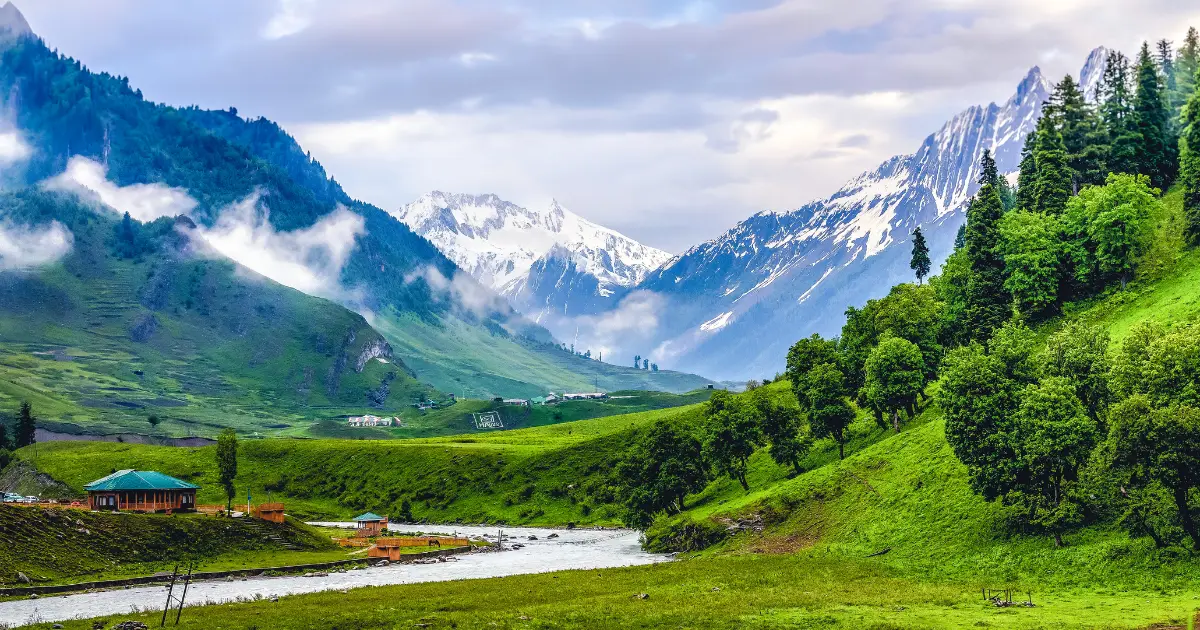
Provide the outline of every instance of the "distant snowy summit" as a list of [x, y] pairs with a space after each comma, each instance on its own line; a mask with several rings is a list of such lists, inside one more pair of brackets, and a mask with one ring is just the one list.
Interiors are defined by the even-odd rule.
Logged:
[[671, 255], [580, 217], [553, 200], [545, 210], [531, 210], [503, 200], [493, 194], [477, 195], [457, 194], [434, 191], [390, 214], [432, 243], [460, 267], [510, 300], [514, 307], [537, 321], [549, 316], [595, 313], [614, 307], [619, 298], [653, 271], [671, 259]]

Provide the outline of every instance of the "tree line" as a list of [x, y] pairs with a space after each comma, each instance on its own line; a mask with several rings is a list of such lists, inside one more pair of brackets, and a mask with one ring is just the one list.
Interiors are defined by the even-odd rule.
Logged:
[[900, 432], [935, 397], [945, 416], [947, 442], [966, 467], [973, 492], [1005, 506], [1013, 529], [1048, 534], [1061, 546], [1065, 532], [1088, 523], [1116, 521], [1161, 547], [1187, 540], [1200, 550], [1195, 494], [1200, 487], [1200, 325], [1139, 325], [1113, 350], [1105, 329], [1076, 323], [1064, 326], [1041, 343], [1030, 327], [1062, 313], [1067, 305], [1123, 289], [1143, 269], [1155, 245], [1156, 223], [1169, 220], [1161, 193], [1178, 183], [1185, 207], [1179, 231], [1190, 246], [1200, 242], [1200, 39], [1191, 28], [1177, 53], [1167, 41], [1143, 45], [1135, 61], [1110, 51], [1096, 93], [1086, 95], [1071, 76], [1057, 83], [1024, 147], [1015, 186], [999, 173], [991, 153], [985, 150], [979, 165], [978, 189], [969, 202], [953, 251], [937, 275], [924, 282], [933, 265], [920, 227], [913, 232], [911, 263], [917, 283], [896, 285], [886, 296], [849, 309], [840, 335], [828, 340], [816, 334], [798, 341], [788, 350], [786, 375], [792, 392], [786, 401], [759, 389], [737, 396], [719, 391], [707, 404], [704, 425], [696, 432], [667, 423], [655, 424], [616, 470], [631, 525], [645, 526], [657, 516], [685, 510], [684, 500], [716, 476], [727, 475], [746, 487], [747, 461], [757, 447], [768, 446], [774, 460], [799, 472], [799, 462], [815, 439], [830, 439], [844, 458], [847, 429], [862, 410], [881, 427]]

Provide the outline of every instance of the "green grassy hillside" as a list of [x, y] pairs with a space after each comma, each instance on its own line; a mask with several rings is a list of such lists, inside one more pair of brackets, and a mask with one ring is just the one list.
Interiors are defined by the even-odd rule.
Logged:
[[[17, 573], [24, 573], [35, 584], [65, 582], [83, 578], [98, 580], [148, 574], [172, 568], [176, 563], [195, 562], [199, 571], [230, 565], [252, 567], [273, 557], [276, 562], [289, 555], [298, 563], [327, 561], [346, 557], [326, 536], [303, 524], [290, 522], [279, 525], [253, 519], [222, 519], [199, 515], [115, 515], [82, 511], [0, 505], [0, 540], [7, 549], [19, 549], [20, 553], [0, 553], [0, 585], [18, 586]], [[256, 566], [283, 566], [279, 562]]]
[[[398, 355], [387, 363], [371, 358], [387, 345], [362, 317], [340, 306], [247, 274], [230, 263], [181, 254], [176, 248], [173, 222], [166, 219], [141, 227], [141, 237], [151, 244], [135, 257], [114, 256], [112, 239], [119, 222], [95, 213], [67, 195], [29, 192], [0, 198], [0, 213], [36, 225], [57, 219], [75, 234], [73, 251], [60, 262], [33, 272], [0, 272], [0, 413], [15, 413], [21, 401], [29, 401], [43, 426], [75, 432], [118, 432], [211, 435], [228, 425], [244, 431], [274, 432], [336, 414], [405, 409], [413, 399], [435, 393], [415, 380]], [[150, 415], [161, 420], [156, 427], [148, 422]]]

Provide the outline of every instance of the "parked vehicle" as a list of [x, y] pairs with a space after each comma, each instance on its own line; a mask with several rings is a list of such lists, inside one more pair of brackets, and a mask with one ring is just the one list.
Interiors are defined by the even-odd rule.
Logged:
[[24, 502], [25, 497], [21, 495], [12, 493], [4, 493], [3, 498], [3, 502], [8, 503]]

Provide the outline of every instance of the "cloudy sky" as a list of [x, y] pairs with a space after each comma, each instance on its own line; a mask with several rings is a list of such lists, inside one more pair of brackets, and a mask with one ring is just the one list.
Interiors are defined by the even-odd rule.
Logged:
[[1200, 3], [1169, 0], [294, 0], [19, 0], [18, 6], [47, 43], [95, 68], [126, 76], [152, 100], [219, 108], [235, 105], [243, 115], [272, 117], [294, 134], [354, 196], [388, 208], [401, 205], [430, 190], [495, 194], [533, 208], [556, 198], [573, 211], [673, 253], [717, 235], [754, 211], [790, 209], [836, 190], [845, 180], [896, 153], [910, 152], [948, 117], [971, 104], [1006, 100], [1029, 67], [1039, 64], [1051, 78], [1078, 71], [1089, 49], [1101, 44], [1130, 51], [1143, 39], [1181, 39], [1189, 23], [1200, 25]]

